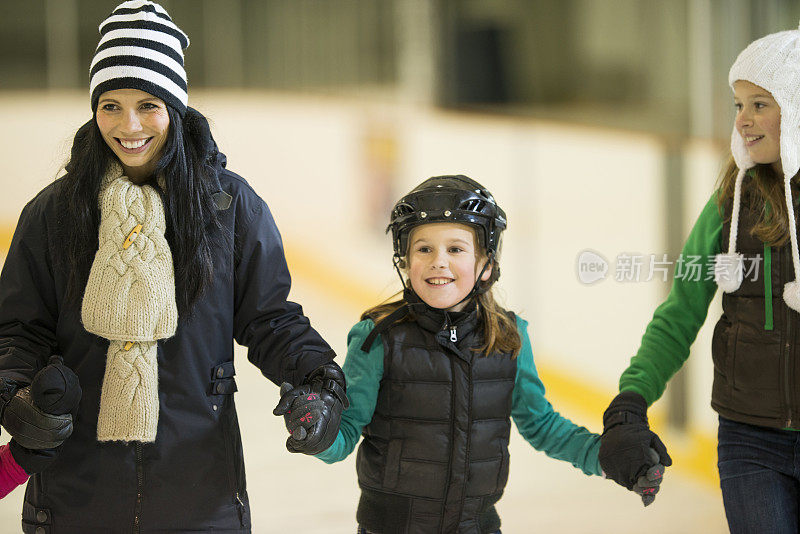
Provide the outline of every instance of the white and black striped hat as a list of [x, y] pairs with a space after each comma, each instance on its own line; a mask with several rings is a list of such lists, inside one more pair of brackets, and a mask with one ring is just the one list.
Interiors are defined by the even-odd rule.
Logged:
[[90, 94], [92, 111], [96, 109], [100, 95], [106, 91], [118, 89], [139, 89], [158, 97], [174, 108], [183, 116], [187, 107], [188, 96], [183, 51], [189, 44], [189, 37], [175, 25], [166, 10], [158, 4], [147, 0], [128, 0], [117, 6], [110, 16], [100, 24], [99, 29], [102, 36], [90, 68]]

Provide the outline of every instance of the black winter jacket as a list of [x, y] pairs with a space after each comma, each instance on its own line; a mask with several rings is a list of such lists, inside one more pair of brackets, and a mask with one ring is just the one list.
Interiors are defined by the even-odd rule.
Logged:
[[[267, 205], [240, 176], [219, 167], [217, 205], [222, 231], [213, 248], [214, 280], [194, 306], [190, 317], [180, 317], [175, 336], [158, 342], [159, 392], [160, 411], [156, 441], [150, 444], [96, 441], [96, 428], [108, 341], [85, 331], [80, 320], [80, 305], [64, 303], [66, 272], [63, 250], [57, 238], [57, 201], [61, 179], [46, 187], [23, 210], [0, 277], [0, 377], [28, 383], [52, 354], [60, 354], [79, 377], [83, 393], [72, 436], [66, 441], [57, 460], [44, 472], [31, 477], [26, 490], [23, 514], [23, 532], [70, 534], [125, 532], [250, 532], [250, 520], [241, 442], [234, 400], [233, 340], [249, 348], [248, 357], [270, 381], [300, 383], [308, 372], [333, 358], [332, 350], [311, 326], [298, 304], [287, 302], [290, 280], [281, 240]], [[272, 407], [272, 400], [264, 399], [264, 411]]]

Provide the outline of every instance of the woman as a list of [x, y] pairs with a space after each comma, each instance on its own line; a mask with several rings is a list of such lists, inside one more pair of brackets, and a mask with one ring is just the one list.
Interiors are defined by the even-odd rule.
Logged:
[[121, 3], [100, 26], [101, 37], [90, 72], [93, 118], [76, 133], [66, 174], [41, 192], [23, 209], [0, 279], [0, 410], [4, 425], [13, 438], [17, 426], [5, 423], [24, 419], [30, 404], [12, 401], [56, 353], [78, 376], [83, 393], [70, 436], [59, 447], [39, 450], [22, 447], [13, 440], [3, 454], [31, 476], [23, 509], [23, 532], [87, 533], [125, 530], [249, 532], [250, 524], [241, 442], [234, 403], [233, 339], [249, 348], [248, 357], [273, 383], [287, 382], [278, 414], [288, 412], [301, 392], [315, 392], [302, 398], [314, 419], [290, 424], [289, 451], [316, 454], [336, 437], [344, 396], [344, 380], [330, 348], [310, 326], [299, 305], [286, 301], [291, 283], [278, 231], [265, 203], [242, 178], [227, 170], [203, 116], [189, 106], [182, 51], [190, 42], [158, 3], [138, 0]]

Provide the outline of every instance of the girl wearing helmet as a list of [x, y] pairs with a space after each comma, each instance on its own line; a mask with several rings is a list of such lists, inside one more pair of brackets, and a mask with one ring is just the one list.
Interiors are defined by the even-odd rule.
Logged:
[[[800, 440], [800, 291], [796, 219], [797, 181], [800, 164], [800, 29], [770, 34], [751, 43], [738, 57], [728, 73], [736, 114], [731, 143], [731, 158], [717, 191], [713, 193], [684, 245], [683, 256], [703, 256], [714, 262], [715, 281], [675, 279], [669, 297], [655, 312], [637, 353], [620, 379], [620, 392], [606, 409], [600, 457], [604, 472], [620, 484], [628, 487], [652, 463], [643, 452], [656, 449], [664, 465], [672, 463], [663, 444], [648, 427], [646, 409], [662, 395], [667, 382], [685, 361], [718, 286], [723, 290], [723, 314], [715, 326], [712, 344], [714, 371], [711, 405], [719, 415], [718, 466], [725, 510], [731, 533], [797, 533], [799, 528], [800, 484], [796, 458]], [[757, 266], [758, 277], [743, 277], [744, 265]]]
[[363, 433], [357, 461], [357, 474], [362, 493], [357, 512], [360, 533], [499, 532], [500, 520], [494, 505], [502, 495], [509, 471], [508, 444], [512, 417], [527, 442], [555, 458], [569, 462], [588, 475], [599, 475], [599, 436], [557, 414], [544, 396], [544, 388], [535, 369], [526, 321], [502, 309], [492, 297], [491, 287], [499, 276], [500, 237], [507, 224], [505, 214], [485, 187], [464, 176], [438, 176], [425, 181], [394, 205], [389, 227], [394, 243], [394, 262], [404, 286], [403, 298], [368, 309], [349, 333], [345, 373], [351, 407], [343, 415], [339, 433], [332, 446], [316, 456], [329, 464], [349, 456]]

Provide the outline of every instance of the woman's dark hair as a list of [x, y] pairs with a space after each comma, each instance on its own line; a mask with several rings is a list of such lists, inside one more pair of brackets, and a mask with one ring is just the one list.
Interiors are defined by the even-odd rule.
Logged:
[[[176, 303], [180, 314], [187, 313], [211, 280], [214, 267], [211, 254], [212, 241], [208, 227], [219, 227], [214, 198], [219, 154], [206, 118], [191, 107], [183, 118], [171, 107], [167, 106], [170, 123], [163, 154], [156, 166], [153, 176], [164, 176], [165, 186], [161, 192], [167, 224], [166, 237], [172, 252], [176, 286]], [[79, 128], [74, 138], [69, 161], [65, 166], [66, 173], [59, 186], [61, 242], [65, 245], [68, 276], [66, 302], [79, 302], [82, 297], [98, 244], [100, 216], [98, 197], [103, 176], [116, 157], [104, 140], [94, 117]]]

